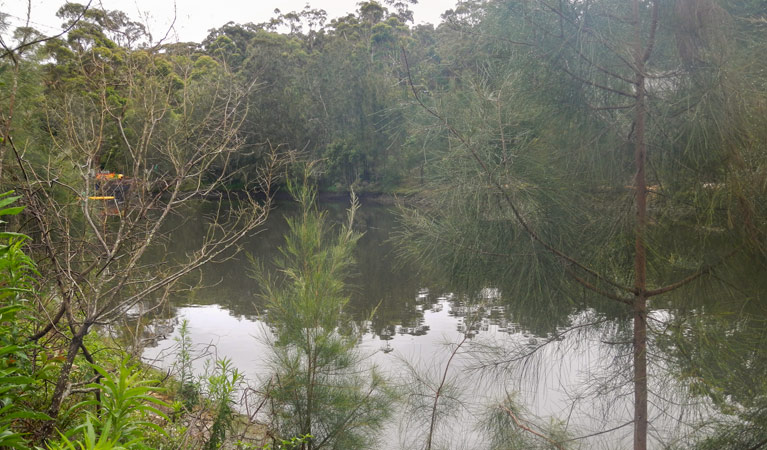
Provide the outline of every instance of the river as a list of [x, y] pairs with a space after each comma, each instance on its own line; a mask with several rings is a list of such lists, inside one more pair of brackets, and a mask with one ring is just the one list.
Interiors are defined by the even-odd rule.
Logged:
[[[442, 375], [457, 388], [450, 414], [437, 424], [438, 448], [484, 448], [490, 444], [487, 431], [477, 425], [509, 395], [524, 407], [527, 423], [549, 424], [554, 417], [571, 436], [594, 435], [569, 443], [577, 448], [629, 448], [631, 443], [631, 428], [630, 351], [624, 346], [605, 343], [605, 336], [620, 336], [624, 327], [590, 309], [562, 305], [556, 317], [538, 317], [546, 310], [521, 312], [511, 306], [515, 299], [505, 298], [502, 283], [467, 292], [458, 292], [449, 282], [432, 279], [423, 270], [398, 258], [390, 239], [397, 222], [390, 206], [368, 203], [359, 210], [356, 226], [365, 233], [358, 245], [356, 273], [350, 281], [349, 312], [363, 332], [359, 351], [403, 390], [412, 381], [414, 372], [438, 385]], [[196, 355], [195, 368], [200, 374], [210, 358], [229, 357], [254, 387], [270, 377], [268, 359], [272, 330], [262, 314], [264, 307], [257, 282], [248, 275], [248, 254], [267, 263], [274, 257], [286, 231], [285, 217], [297, 211], [289, 204], [276, 208], [264, 228], [245, 242], [243, 252], [231, 259], [205, 268], [199, 279], [193, 280], [204, 286], [174, 298], [171, 304], [152, 322], [159, 335], [143, 352], [144, 359], [162, 368], [172, 368], [176, 359], [179, 324], [186, 319]], [[403, 412], [405, 405], [383, 432], [381, 449], [420, 448], [423, 444], [425, 422]], [[200, 239], [200, 221], [189, 220], [174, 225], [173, 237], [166, 248], [169, 253], [185, 251], [186, 245]], [[655, 437], [667, 438], [681, 434], [677, 421], [667, 417], [679, 411], [650, 407]], [[343, 218], [344, 203], [329, 203], [322, 205], [333, 219]], [[469, 336], [448, 366], [451, 353], [465, 336]], [[530, 356], [512, 361], [519, 354]], [[595, 321], [600, 326], [584, 326]]]

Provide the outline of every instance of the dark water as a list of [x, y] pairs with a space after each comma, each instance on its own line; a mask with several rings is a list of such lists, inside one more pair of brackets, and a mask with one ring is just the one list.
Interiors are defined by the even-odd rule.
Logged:
[[[574, 436], [598, 433], [627, 423], [631, 419], [630, 354], [626, 347], [605, 344], [605, 336], [620, 336], [628, 329], [623, 322], [606, 320], [600, 327], [579, 327], [587, 321], [599, 320], [595, 311], [566, 305], [553, 312], [532, 302], [525, 311], [514, 307], [514, 299], [505, 298], [501, 282], [461, 293], [447, 281], [429, 278], [421, 268], [401, 261], [389, 239], [396, 226], [395, 216], [387, 205], [364, 204], [358, 214], [357, 227], [365, 233], [357, 248], [357, 272], [352, 279], [348, 312], [365, 333], [359, 348], [369, 361], [390, 375], [393, 383], [407, 384], [408, 374], [414, 370], [434, 379], [441, 378], [452, 350], [468, 334], [469, 338], [446, 372], [461, 394], [453, 415], [440, 423], [443, 448], [483, 448], [488, 436], [476, 427], [487, 410], [496, 407], [505, 396], [512, 395], [529, 411], [529, 416], [545, 422], [555, 416]], [[162, 367], [173, 367], [180, 320], [186, 319], [197, 353], [211, 357], [229, 357], [254, 385], [268, 377], [270, 327], [261, 314], [264, 308], [257, 282], [248, 276], [249, 262], [246, 253], [268, 264], [272, 260], [287, 230], [284, 217], [297, 211], [292, 205], [282, 205], [274, 211], [264, 228], [245, 242], [242, 254], [206, 268], [198, 277], [187, 281], [205, 286], [174, 298], [172, 304], [153, 322], [163, 335], [144, 352], [144, 357]], [[200, 204], [201, 210], [178, 218], [164, 257], [183, 252], [203, 237], [201, 223], [206, 204]], [[400, 414], [387, 429], [381, 448], [419, 448], [425, 432], [421, 424]], [[628, 448], [631, 441], [631, 426], [577, 442], [580, 448]], [[656, 410], [653, 417], [657, 436], [682, 434], [670, 410]], [[332, 219], [342, 220], [346, 205], [340, 203], [322, 205]], [[657, 380], [665, 380], [662, 365], [656, 368]], [[512, 361], [510, 355], [529, 354], [529, 358]], [[205, 356], [194, 363], [202, 372]], [[656, 312], [658, 318], [669, 315], [665, 310]]]
[[[397, 224], [390, 206], [371, 203], [357, 211], [355, 227], [364, 234], [357, 246], [355, 272], [348, 281], [350, 300], [346, 311], [356, 320], [367, 320], [374, 309], [377, 313], [372, 316], [371, 331], [378, 335], [390, 333], [393, 328], [398, 326], [415, 334], [422, 334], [424, 330], [416, 330], [423, 322], [424, 313], [431, 308], [431, 299], [417, 295], [419, 291], [435, 285], [420, 275], [418, 268], [407, 264], [397, 257], [393, 245], [389, 242], [390, 234]], [[199, 283], [202, 287], [193, 292], [176, 297], [173, 306], [196, 305], [218, 305], [237, 317], [257, 319], [263, 309], [258, 283], [249, 276], [250, 267], [249, 254], [268, 266], [276, 255], [288, 229], [284, 218], [297, 212], [295, 204], [280, 204], [272, 213], [268, 222], [244, 243], [241, 253], [231, 259], [206, 266], [199, 279], [190, 277], [189, 283]], [[200, 205], [201, 210], [179, 217], [173, 226], [172, 238], [166, 245], [162, 257], [167, 258], [174, 253], [183, 254], [198, 244], [204, 233], [203, 223], [199, 218], [205, 216], [205, 205]], [[344, 221], [347, 205], [340, 202], [322, 204], [331, 221]]]

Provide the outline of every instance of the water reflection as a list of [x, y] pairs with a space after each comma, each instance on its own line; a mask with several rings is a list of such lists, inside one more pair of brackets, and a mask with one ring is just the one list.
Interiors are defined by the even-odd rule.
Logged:
[[[443, 435], [463, 439], [470, 448], [481, 448], [485, 438], [475, 427], [477, 418], [511, 392], [519, 392], [519, 398], [535, 416], [574, 416], [568, 426], [572, 430], [590, 430], [596, 423], [616, 426], [626, 422], [630, 416], [625, 399], [613, 400], [611, 417], [594, 418], [594, 404], [584, 401], [573, 406], [572, 395], [585, 380], [608, 373], [605, 368], [613, 360], [604, 353], [608, 350], [593, 335], [589, 340], [580, 335], [560, 336], [557, 346], [544, 346], [542, 338], [520, 331], [516, 324], [492, 320], [485, 314], [497, 311], [499, 307], [479, 308], [457, 301], [454, 294], [435, 295], [434, 302], [427, 302], [418, 326], [392, 325], [374, 333], [371, 321], [361, 323], [366, 330], [360, 343], [360, 352], [388, 375], [393, 383], [405, 390], [412, 381], [406, 378], [414, 372], [424, 379], [439, 379], [445, 369], [455, 389], [456, 401], [460, 404]], [[198, 374], [203, 372], [206, 358], [227, 357], [247, 376], [250, 383], [257, 385], [270, 377], [268, 361], [271, 327], [261, 319], [234, 315], [224, 305], [190, 305], [177, 308], [177, 317], [162, 322], [164, 326], [175, 326], [174, 330], [145, 351], [144, 358], [163, 368], [171, 369], [174, 364], [180, 320], [188, 320], [190, 337], [197, 355], [193, 365]], [[382, 449], [411, 448], [396, 445], [399, 439], [411, 440], [423, 435], [423, 430], [415, 425], [412, 417], [401, 414], [384, 432], [387, 438]], [[524, 352], [536, 353], [536, 357], [519, 365], [507, 364], [500, 370], [505, 374], [499, 377], [479, 375], [477, 368], [485, 362], [483, 356], [491, 357], [496, 362], [503, 359], [500, 348], [506, 349], [508, 355]], [[627, 441], [629, 432], [600, 436], [589, 441], [588, 448], [611, 448], [614, 444]], [[450, 367], [446, 365], [451, 351], [468, 330], [473, 342], [457, 354]], [[484, 314], [475, 320], [469, 312]], [[573, 321], [586, 321], [594, 318], [585, 316]]]
[[[367, 204], [359, 212], [357, 226], [365, 233], [357, 249], [357, 272], [351, 281], [351, 298], [346, 312], [363, 332], [360, 351], [395, 378], [415, 367], [424, 373], [441, 374], [452, 349], [466, 335], [472, 343], [459, 353], [448, 371], [461, 391], [461, 414], [467, 416], [451, 424], [450, 436], [462, 436], [471, 448], [480, 448], [484, 437], [472, 428], [484, 407], [498, 403], [512, 392], [517, 393], [534, 416], [563, 418], [573, 434], [587, 434], [626, 424], [631, 418], [630, 342], [631, 328], [624, 307], [588, 299], [597, 308], [585, 308], [586, 299], [514, 297], [514, 288], [497, 281], [478, 288], [451, 285], [449, 280], [429, 278], [418, 267], [398, 261], [388, 240], [396, 219], [385, 206]], [[153, 326], [158, 337], [149, 342], [144, 357], [163, 367], [171, 367], [180, 320], [188, 320], [192, 339], [200, 355], [227, 356], [255, 383], [269, 375], [267, 359], [272, 332], [266, 317], [258, 283], [247, 276], [248, 260], [243, 254], [207, 268], [188, 283], [206, 286], [176, 297], [168, 308], [156, 314]], [[285, 217], [296, 212], [291, 205], [280, 205], [263, 229], [244, 244], [244, 250], [269, 265], [286, 231]], [[166, 250], [170, 255], [186, 252], [186, 244], [200, 238], [200, 218], [205, 216], [205, 203], [199, 204], [200, 210], [179, 217]], [[583, 448], [622, 448], [630, 444], [631, 426], [583, 440]], [[343, 220], [345, 204], [323, 205], [332, 219]], [[656, 429], [661, 429], [668, 411], [654, 411]], [[653, 379], [663, 381], [668, 368], [659, 365]], [[411, 424], [401, 423], [387, 435], [398, 436]], [[661, 322], [671, 321], [673, 314], [664, 312]], [[662, 434], [671, 436], [679, 431], [672, 428]], [[194, 363], [202, 371], [204, 357]], [[421, 430], [411, 430], [404, 435], [417, 435]]]
[[[530, 317], [530, 326], [526, 327], [518, 310], [514, 312], [517, 322], [512, 321], [512, 310], [501, 295], [503, 288], [490, 286], [478, 292], [459, 292], [455, 286], [448, 286], [444, 280], [427, 279], [417, 266], [407, 264], [397, 258], [389, 240], [391, 231], [395, 226], [395, 217], [386, 205], [365, 204], [358, 213], [356, 226], [365, 233], [358, 245], [356, 272], [349, 282], [351, 298], [346, 310], [354, 321], [370, 320], [370, 332], [380, 337], [395, 334], [423, 335], [430, 332], [429, 326], [424, 323], [424, 314], [431, 311], [438, 312], [448, 303], [454, 304], [449, 313], [455, 317], [482, 315], [482, 323], [472, 326], [486, 329], [495, 324], [502, 331], [514, 332], [521, 328], [528, 328], [528, 332], [545, 336], [570, 313], [561, 307], [556, 314], [542, 314], [539, 307]], [[171, 306], [154, 317], [165, 318], [178, 316], [175, 308], [187, 305], [218, 305], [235, 317], [257, 320], [263, 315], [265, 305], [259, 297], [260, 289], [256, 281], [248, 276], [249, 264], [248, 253], [269, 267], [287, 230], [285, 217], [294, 214], [296, 210], [292, 204], [281, 204], [272, 214], [265, 227], [243, 244], [243, 252], [222, 262], [206, 266], [203, 272], [187, 278], [190, 287], [203, 286], [185, 291], [173, 298]], [[162, 248], [162, 258], [168, 259], [188, 251], [190, 245], [201, 238], [207, 205], [202, 201], [197, 206], [198, 210], [179, 215], [172, 224], [172, 237]], [[346, 205], [338, 202], [322, 205], [332, 220], [343, 220]], [[456, 331], [475, 333], [475, 329], [469, 330], [460, 320]], [[551, 326], [542, 326], [542, 321]]]

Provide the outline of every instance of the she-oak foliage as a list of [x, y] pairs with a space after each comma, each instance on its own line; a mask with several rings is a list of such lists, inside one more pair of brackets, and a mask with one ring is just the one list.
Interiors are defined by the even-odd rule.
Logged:
[[287, 219], [289, 231], [280, 250], [281, 256], [274, 261], [276, 272], [269, 275], [256, 261], [254, 273], [264, 289], [263, 295], [267, 302], [267, 313], [276, 335], [272, 344], [271, 364], [274, 372], [265, 389], [271, 409], [273, 424], [280, 436], [313, 436], [301, 445], [301, 449], [317, 449], [374, 448], [377, 435], [385, 419], [389, 416], [390, 400], [384, 380], [374, 367], [366, 367], [356, 347], [360, 338], [359, 332], [345, 315], [344, 308], [348, 301], [346, 279], [354, 264], [353, 251], [361, 235], [353, 230], [354, 215], [359, 205], [353, 195], [346, 222], [338, 228], [329, 225], [325, 212], [319, 210], [316, 204], [316, 191], [306, 185], [289, 184], [291, 192], [301, 208], [299, 216]]
[[[431, 184], [403, 214], [402, 244], [417, 258], [435, 263], [451, 278], [481, 287], [487, 283], [500, 284], [514, 311], [524, 303], [536, 305], [537, 317], [516, 317], [523, 322], [558, 321], [562, 329], [580, 308], [595, 309], [597, 321], [617, 320], [603, 339], [616, 343], [616, 380], [623, 380], [621, 393], [633, 393], [634, 419], [623, 425], [633, 433], [635, 449], [648, 448], [648, 428], [673, 419], [673, 407], [659, 401], [671, 394], [662, 382], [669, 374], [668, 356], [686, 369], [677, 378], [684, 383], [694, 377], [717, 374], [707, 361], [690, 359], [690, 348], [705, 342], [689, 340], [708, 332], [692, 330], [688, 314], [718, 320], [699, 311], [711, 304], [727, 304], [731, 315], [751, 301], [763, 302], [757, 281], [739, 279], [738, 272], [748, 265], [765, 268], [765, 159], [764, 110], [764, 65], [756, 54], [764, 48], [764, 30], [757, 12], [722, 1], [509, 1], [469, 4], [447, 16], [455, 30], [445, 63], [451, 78], [431, 78], [428, 68], [408, 67], [412, 95], [422, 114], [443, 126], [440, 138], [425, 136], [436, 161], [430, 166]], [[519, 354], [481, 362], [489, 366], [513, 366]], [[706, 383], [734, 385], [720, 375]], [[765, 437], [753, 427], [752, 446]], [[755, 415], [750, 412], [741, 417], [748, 422]]]

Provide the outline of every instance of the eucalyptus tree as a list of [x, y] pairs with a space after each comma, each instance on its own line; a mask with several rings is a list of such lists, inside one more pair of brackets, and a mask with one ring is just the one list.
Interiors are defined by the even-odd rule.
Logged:
[[[85, 338], [97, 325], [119, 326], [127, 313], [137, 308], [150, 309], [166, 298], [182, 277], [210, 262], [229, 257], [233, 248], [265, 220], [270, 206], [270, 189], [282, 160], [275, 150], [259, 168], [243, 195], [230, 199], [225, 188], [233, 176], [232, 157], [242, 147], [241, 127], [248, 110], [247, 99], [256, 81], [240, 82], [220, 62], [200, 54], [165, 53], [160, 46], [150, 46], [142, 28], [121, 13], [90, 9], [69, 3], [59, 12], [69, 28], [66, 36], [45, 42], [45, 93], [38, 100], [35, 120], [5, 128], [7, 150], [12, 156], [3, 173], [2, 186], [16, 186], [26, 204], [24, 231], [34, 238], [31, 247], [40, 263], [39, 269], [45, 282], [35, 308], [44, 321], [29, 339], [42, 342], [63, 358], [46, 410], [55, 419], [82, 375], [75, 368], [75, 359], [81, 354], [92, 363], [94, 356], [87, 347]], [[212, 198], [219, 204], [212, 215], [204, 218], [206, 232], [194, 250], [184, 255], [164, 255], [163, 240], [172, 238], [166, 224], [171, 217], [194, 206], [201, 198]], [[22, 139], [12, 139], [16, 129], [37, 128], [43, 132], [21, 134]], [[40, 438], [52, 432], [53, 421], [40, 429]]]
[[648, 357], [655, 349], [648, 345], [648, 330], [662, 334], [668, 324], [651, 306], [673, 309], [691, 288], [720, 279], [724, 267], [743, 256], [764, 265], [764, 183], [759, 181], [764, 168], [764, 139], [759, 111], [763, 108], [763, 74], [746, 60], [753, 57], [759, 31], [743, 30], [728, 10], [729, 4], [711, 1], [643, 2], [511, 1], [471, 4], [446, 16], [460, 46], [457, 52], [443, 51], [443, 59], [451, 58], [448, 84], [438, 85], [410, 69], [412, 94], [421, 111], [441, 124], [446, 141], [435, 139], [431, 144], [441, 159], [432, 170], [434, 185], [403, 218], [404, 240], [420, 258], [436, 260], [458, 277], [477, 263], [494, 270], [472, 270], [479, 283], [493, 283], [493, 275], [506, 278], [514, 302], [538, 302], [553, 310], [564, 301], [596, 308], [609, 316], [625, 318], [631, 324], [629, 357], [624, 368], [633, 396], [633, 448], [647, 448], [649, 402], [664, 398], [648, 386]]
[[328, 27], [326, 42], [321, 53], [317, 57], [311, 73], [320, 78], [319, 89], [325, 99], [323, 106], [330, 132], [328, 140], [318, 154], [326, 159], [328, 174], [339, 184], [372, 184], [385, 188], [396, 184], [404, 166], [400, 150], [405, 137], [405, 119], [397, 108], [406, 93], [401, 76], [397, 48], [408, 41], [410, 32], [401, 19], [377, 2], [361, 2], [357, 13], [332, 20]]
[[[267, 141], [305, 150], [310, 157], [324, 160], [326, 170], [320, 177], [331, 186], [343, 188], [354, 183], [393, 185], [404, 163], [398, 150], [404, 138], [404, 118], [396, 108], [407, 93], [399, 63], [398, 47], [408, 40], [409, 30], [398, 14], [406, 14], [406, 4], [400, 4], [395, 14], [377, 2], [367, 2], [360, 5], [358, 12], [328, 21], [325, 11], [306, 8], [297, 12], [279, 13], [272, 21], [260, 24], [228, 24], [212, 32], [203, 43], [204, 52], [223, 60], [238, 74], [247, 77], [257, 73], [261, 88], [250, 97], [252, 107], [244, 126], [249, 146], [256, 150]], [[244, 164], [254, 158], [241, 158]]]
[[[34, 91], [39, 89], [40, 82], [36, 76], [38, 72], [35, 55], [35, 49], [41, 44], [52, 39], [62, 37], [77, 24], [90, 6], [90, 1], [86, 6], [81, 8], [80, 14], [71, 17], [67, 26], [58, 34], [51, 36], [45, 36], [30, 25], [29, 17], [26, 18], [26, 25], [10, 30], [7, 14], [0, 11], [0, 86], [4, 86], [2, 98], [2, 106], [0, 117], [2, 132], [0, 143], [0, 177], [2, 177], [3, 163], [13, 137], [11, 133], [19, 119], [16, 115], [24, 115], [35, 108], [33, 99], [40, 93]], [[31, 1], [27, 1], [28, 16], [31, 12]], [[30, 130], [20, 129], [22, 134]]]

